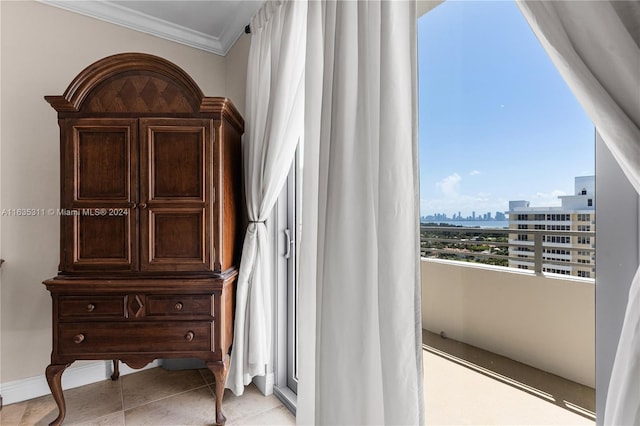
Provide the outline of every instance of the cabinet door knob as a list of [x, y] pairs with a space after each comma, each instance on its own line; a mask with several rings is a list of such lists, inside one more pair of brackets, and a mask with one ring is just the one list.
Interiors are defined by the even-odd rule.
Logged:
[[87, 310], [88, 312], [92, 312], [95, 308], [95, 305], [93, 303], [89, 303], [87, 306]]
[[182, 310], [183, 309], [183, 305], [182, 302], [177, 302], [174, 306], [174, 308], [178, 311]]
[[74, 343], [79, 344], [83, 342], [85, 338], [84, 334], [79, 334], [75, 336], [74, 337], [73, 339]]
[[134, 202], [135, 203], [130, 203], [130, 207], [131, 209], [135, 209], [137, 208], [137, 204]]
[[194, 337], [194, 333], [191, 331], [188, 331], [184, 337], [187, 342], [191, 342], [192, 341]]
[[145, 209], [147, 206], [147, 204], [145, 203], [140, 203], [139, 206], [141, 209]]

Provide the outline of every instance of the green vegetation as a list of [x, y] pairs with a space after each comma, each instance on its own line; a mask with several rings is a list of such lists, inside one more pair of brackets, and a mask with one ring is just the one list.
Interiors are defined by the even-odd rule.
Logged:
[[[446, 228], [441, 230], [421, 229], [421, 256], [426, 257], [479, 263], [502, 266], [508, 266], [508, 259], [498, 256], [508, 256], [508, 235], [503, 233], [493, 233], [487, 230], [482, 231], [478, 228], [465, 228], [461, 226], [445, 225], [430, 223], [426, 223], [422, 226]], [[452, 230], [447, 228], [460, 228], [460, 230]]]

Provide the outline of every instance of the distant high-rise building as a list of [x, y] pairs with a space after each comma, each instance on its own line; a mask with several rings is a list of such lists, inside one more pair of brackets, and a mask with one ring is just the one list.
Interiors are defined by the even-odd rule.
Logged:
[[[560, 196], [561, 207], [531, 207], [528, 200], [509, 201], [509, 228], [514, 231], [535, 230], [566, 231], [595, 231], [595, 176], [575, 177], [575, 195]], [[570, 234], [556, 233], [542, 236], [543, 272], [547, 272], [584, 277], [595, 278], [595, 237], [591, 235], [585, 236]], [[510, 244], [509, 255], [523, 260], [509, 260], [509, 266], [522, 269], [534, 269], [534, 241], [530, 234], [513, 232], [509, 234]]]

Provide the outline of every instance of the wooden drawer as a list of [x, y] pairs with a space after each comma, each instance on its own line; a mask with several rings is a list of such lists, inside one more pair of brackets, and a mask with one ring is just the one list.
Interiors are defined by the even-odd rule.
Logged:
[[163, 317], [176, 315], [181, 316], [203, 316], [213, 319], [212, 301], [213, 297], [209, 294], [203, 295], [148, 295], [146, 299], [147, 303], [146, 313], [147, 317]]
[[65, 320], [70, 321], [101, 319], [109, 319], [124, 318], [126, 314], [125, 305], [125, 296], [60, 296], [58, 308], [58, 318], [63, 321]]
[[58, 341], [57, 350], [60, 355], [72, 355], [146, 353], [179, 352], [196, 351], [212, 351], [213, 331], [212, 322], [204, 321], [177, 321], [173, 322], [114, 322], [92, 323], [70, 323], [58, 324]]

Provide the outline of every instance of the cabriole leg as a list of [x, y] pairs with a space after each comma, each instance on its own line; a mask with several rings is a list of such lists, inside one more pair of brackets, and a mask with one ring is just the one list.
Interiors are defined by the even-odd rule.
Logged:
[[66, 408], [61, 383], [61, 379], [63, 371], [71, 364], [51, 364], [46, 369], [45, 376], [55, 402], [56, 402], [59, 412], [58, 416], [49, 426], [57, 426], [62, 424], [66, 414]]
[[216, 418], [216, 425], [221, 426], [225, 424], [226, 418], [222, 411], [222, 402], [228, 370], [229, 364], [229, 356], [226, 356], [224, 361], [211, 362], [207, 362], [207, 367], [211, 370], [215, 377]]
[[113, 362], [113, 372], [111, 376], [111, 379], [114, 381], [118, 380], [120, 375], [119, 368], [119, 361], [118, 359], [114, 359]]

